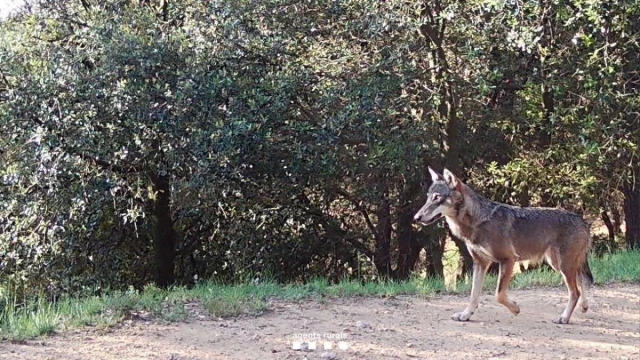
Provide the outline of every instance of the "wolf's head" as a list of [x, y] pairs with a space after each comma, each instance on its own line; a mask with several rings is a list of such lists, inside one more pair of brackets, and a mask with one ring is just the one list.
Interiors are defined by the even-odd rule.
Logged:
[[429, 189], [426, 202], [422, 208], [414, 215], [414, 220], [425, 225], [431, 224], [443, 216], [457, 216], [459, 210], [463, 203], [464, 199], [465, 185], [454, 175], [449, 170], [444, 169], [444, 176], [436, 172], [429, 167], [429, 171], [432, 177], [432, 184]]

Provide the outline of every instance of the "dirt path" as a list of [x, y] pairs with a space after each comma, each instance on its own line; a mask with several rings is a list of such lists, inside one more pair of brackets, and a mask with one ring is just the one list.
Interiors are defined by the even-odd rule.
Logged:
[[[414, 297], [339, 299], [324, 301], [276, 302], [272, 305], [273, 311], [259, 317], [217, 321], [195, 321], [172, 325], [134, 322], [104, 334], [83, 330], [21, 344], [0, 343], [0, 359], [7, 359], [231, 359], [466, 359], [596, 359], [640, 359], [640, 283], [595, 287], [590, 294], [590, 310], [585, 314], [575, 312], [570, 325], [556, 325], [551, 322], [564, 308], [567, 292], [562, 288], [541, 288], [510, 292], [521, 308], [521, 315], [514, 317], [487, 292], [482, 296], [480, 307], [470, 322], [462, 323], [450, 320], [448, 316], [466, 306], [466, 296], [440, 296], [429, 298]], [[293, 341], [301, 341], [303, 349], [310, 340], [302, 336], [316, 337], [317, 350], [292, 350]], [[332, 342], [333, 350], [323, 350], [324, 342]], [[338, 348], [340, 340], [349, 347], [345, 350]]]

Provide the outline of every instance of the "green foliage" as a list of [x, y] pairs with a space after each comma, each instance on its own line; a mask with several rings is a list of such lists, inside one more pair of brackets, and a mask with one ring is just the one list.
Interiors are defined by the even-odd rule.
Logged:
[[[79, 1], [36, 2], [32, 8], [0, 22], [0, 266], [0, 283], [13, 293], [19, 306], [38, 293], [55, 299], [65, 294], [100, 294], [105, 291], [139, 289], [159, 279], [159, 268], [171, 268], [179, 285], [212, 278], [224, 284], [267, 275], [278, 281], [304, 281], [320, 276], [336, 280], [408, 276], [423, 247], [436, 259], [443, 250], [443, 231], [412, 227], [411, 219], [428, 183], [426, 165], [442, 166], [452, 143], [457, 146], [464, 171], [460, 175], [489, 197], [516, 204], [563, 206], [593, 216], [622, 207], [631, 181], [638, 177], [640, 125], [638, 109], [638, 4], [627, 2], [578, 1], [569, 6], [556, 2], [438, 1], [431, 3], [361, 0], [287, 2], [278, 0], [165, 2], [161, 9], [156, 2], [110, 1], [85, 5]], [[437, 275], [437, 259], [423, 260], [431, 275]], [[223, 300], [213, 300], [210, 307], [229, 313]], [[461, 126], [456, 134], [447, 127], [457, 119]], [[185, 310], [176, 304], [173, 317], [182, 317]]]

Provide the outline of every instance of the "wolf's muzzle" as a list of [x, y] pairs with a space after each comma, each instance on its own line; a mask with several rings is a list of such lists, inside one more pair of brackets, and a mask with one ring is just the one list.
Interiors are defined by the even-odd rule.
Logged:
[[414, 217], [414, 221], [418, 222], [424, 225], [428, 225], [431, 224], [442, 217], [442, 214], [438, 214], [434, 216], [427, 220], [422, 220], [423, 216], [418, 214], [415, 216]]

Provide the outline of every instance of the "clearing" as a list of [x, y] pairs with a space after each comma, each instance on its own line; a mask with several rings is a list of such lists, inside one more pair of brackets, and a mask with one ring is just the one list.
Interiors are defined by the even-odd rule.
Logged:
[[[483, 292], [479, 309], [469, 322], [456, 322], [449, 319], [451, 313], [464, 309], [468, 295], [422, 296], [399, 296], [387, 298], [371, 298], [363, 297], [292, 301], [272, 300], [270, 311], [258, 317], [246, 316], [233, 319], [217, 320], [195, 314], [189, 322], [165, 324], [142, 320], [129, 320], [115, 328], [105, 331], [87, 329], [75, 330], [22, 343], [0, 343], [0, 359], [168, 359], [178, 360], [197, 359], [320, 359], [486, 359], [490, 358], [513, 359], [597, 359], [640, 359], [640, 282], [594, 286], [590, 293], [590, 308], [586, 315], [576, 310], [569, 325], [557, 325], [550, 322], [563, 311], [567, 297], [564, 287], [542, 287], [510, 291], [511, 298], [521, 306], [521, 314], [515, 317], [495, 301], [488, 291]], [[301, 350], [292, 350], [293, 341], [303, 342]], [[316, 341], [317, 350], [306, 349], [308, 341]], [[324, 351], [324, 342], [332, 343], [333, 349]], [[348, 349], [338, 349], [340, 340]]]

